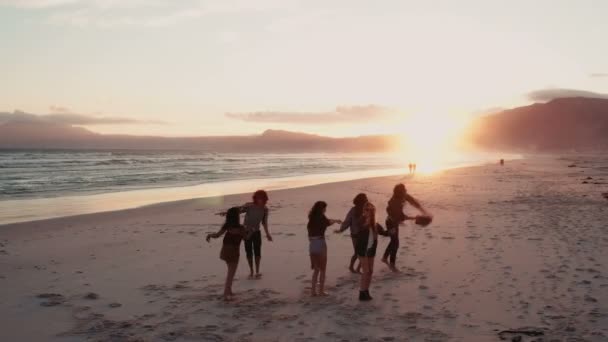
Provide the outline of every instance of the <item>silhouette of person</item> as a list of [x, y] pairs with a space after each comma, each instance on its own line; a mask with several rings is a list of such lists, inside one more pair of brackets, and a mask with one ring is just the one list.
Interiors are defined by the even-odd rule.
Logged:
[[504, 159], [500, 159], [500, 165], [503, 166], [504, 166]]
[[414, 174], [416, 172], [416, 168], [417, 166], [415, 162], [413, 165], [413, 170]]
[[405, 222], [405, 220], [410, 219], [404, 212], [404, 206], [408, 203], [410, 204], [420, 211], [424, 216], [431, 216], [422, 206], [419, 201], [408, 193], [404, 184], [400, 183], [395, 186], [393, 190], [393, 194], [388, 203], [386, 210], [388, 215], [386, 219], [386, 234], [382, 234], [390, 237], [390, 242], [385, 251], [382, 258], [382, 262], [388, 265], [393, 272], [397, 272], [398, 271], [395, 265], [397, 254], [399, 247], [399, 225]]

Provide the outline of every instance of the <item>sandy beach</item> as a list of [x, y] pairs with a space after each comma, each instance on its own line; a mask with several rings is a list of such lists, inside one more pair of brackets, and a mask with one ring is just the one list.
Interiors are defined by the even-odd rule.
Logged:
[[[234, 285], [237, 301], [228, 304], [221, 300], [226, 267], [218, 257], [222, 241], [205, 242], [205, 233], [218, 230], [223, 220], [213, 213], [248, 201], [250, 194], [179, 201], [119, 211], [0, 226], [0, 341], [447, 341], [517, 341], [579, 341], [608, 341], [608, 203], [601, 194], [608, 191], [608, 173], [605, 160], [600, 166], [594, 157], [564, 157], [547, 157], [510, 161], [503, 167], [492, 165], [455, 169], [428, 175], [378, 177], [270, 192], [270, 225], [275, 241], [263, 241], [262, 279], [250, 281], [243, 252]], [[384, 210], [393, 186], [400, 181], [436, 216], [432, 225], [423, 228], [409, 224], [403, 226], [397, 264], [401, 272], [393, 273], [377, 259], [371, 290], [374, 300], [363, 303], [358, 301], [358, 276], [348, 273], [347, 262], [352, 250], [348, 235], [328, 234], [328, 297], [311, 299], [306, 216], [314, 200], [328, 201], [328, 218], [343, 219], [355, 194], [364, 191], [378, 208], [379, 222], [384, 222]], [[528, 335], [500, 331], [520, 329], [532, 333]], [[381, 237], [379, 251], [383, 251], [389, 240]]]

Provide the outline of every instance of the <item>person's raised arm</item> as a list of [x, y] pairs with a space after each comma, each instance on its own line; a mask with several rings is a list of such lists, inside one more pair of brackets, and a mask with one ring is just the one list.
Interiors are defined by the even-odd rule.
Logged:
[[[239, 209], [239, 213], [245, 213], [250, 205], [251, 205], [251, 203], [247, 203], [243, 205], [238, 207]], [[226, 216], [227, 212], [227, 210], [223, 211], [222, 211], [215, 214], [216, 215], [222, 216]]]
[[341, 222], [341, 226], [340, 228], [335, 230], [335, 233], [341, 233], [348, 229], [352, 224], [352, 221], [353, 211], [351, 208], [347, 214], [344, 220], [344, 221]]
[[269, 231], [268, 222], [268, 218], [269, 212], [268, 208], [265, 208], [264, 211], [264, 215], [262, 221], [262, 225], [264, 229], [268, 241], [273, 241], [272, 238], [272, 237]]
[[424, 215], [430, 216], [430, 215], [417, 199], [416, 199], [412, 196], [408, 194], [406, 196], [406, 201], [416, 208], [417, 209]]

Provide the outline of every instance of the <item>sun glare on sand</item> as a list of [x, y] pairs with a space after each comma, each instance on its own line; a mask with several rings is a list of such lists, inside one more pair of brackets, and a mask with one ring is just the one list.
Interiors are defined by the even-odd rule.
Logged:
[[402, 133], [400, 154], [406, 163], [415, 163], [417, 166], [417, 172], [430, 173], [438, 171], [450, 161], [456, 160], [461, 153], [459, 148], [463, 134], [470, 121], [467, 116], [447, 115], [418, 114], [408, 117], [401, 125], [401, 131]]

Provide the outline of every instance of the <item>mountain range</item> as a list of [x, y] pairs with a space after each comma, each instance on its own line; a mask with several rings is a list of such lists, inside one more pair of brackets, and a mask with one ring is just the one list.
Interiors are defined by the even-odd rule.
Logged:
[[310, 134], [276, 130], [267, 130], [260, 135], [242, 136], [182, 137], [164, 137], [98, 134], [81, 127], [62, 124], [54, 124], [34, 122], [11, 122], [0, 125], [0, 148], [7, 149], [132, 149], [143, 150], [148, 149], [155, 150], [198, 150], [220, 152], [321, 152], [329, 151], [344, 152], [368, 152], [387, 151], [396, 146], [397, 137], [387, 136], [369, 136], [346, 138], [333, 138]]
[[574, 98], [558, 98], [545, 103], [537, 103], [527, 106], [510, 109], [480, 118], [475, 121], [470, 132], [470, 139], [476, 145], [486, 148], [502, 150], [537, 151], [588, 150], [598, 150], [608, 148], [608, 99], [598, 98], [572, 97]]
[[[243, 136], [203, 137], [164, 137], [98, 134], [84, 128], [67, 124], [41, 121], [8, 121], [0, 124], [0, 148], [5, 149], [184, 149], [205, 150], [219, 152], [373, 152], [394, 150], [399, 144], [399, 137], [395, 135], [384, 135], [338, 138], [276, 130], [268, 130], [259, 135]], [[597, 150], [608, 148], [608, 99], [575, 97], [555, 99], [546, 103], [537, 103], [530, 105], [501, 111], [497, 113], [477, 118], [470, 128], [467, 139], [475, 145], [485, 149], [516, 151]]]

